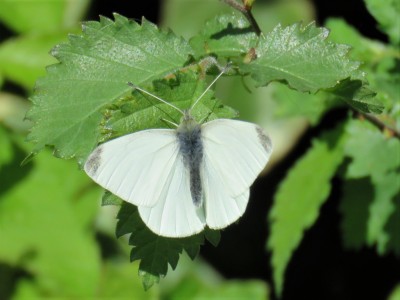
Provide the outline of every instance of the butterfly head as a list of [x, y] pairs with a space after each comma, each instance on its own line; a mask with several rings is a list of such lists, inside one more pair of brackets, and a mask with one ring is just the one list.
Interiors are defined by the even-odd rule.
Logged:
[[181, 119], [181, 121], [177, 129], [179, 133], [180, 132], [190, 132], [194, 130], [200, 126], [198, 122], [195, 120], [191, 114], [191, 110], [189, 109], [187, 109], [183, 111], [183, 115]]

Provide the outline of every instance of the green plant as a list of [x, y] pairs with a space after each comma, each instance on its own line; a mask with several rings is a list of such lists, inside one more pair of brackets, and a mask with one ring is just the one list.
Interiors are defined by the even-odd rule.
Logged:
[[[232, 61], [233, 71], [226, 75], [245, 96], [247, 85], [268, 86], [279, 117], [303, 116], [313, 125], [317, 125], [324, 114], [333, 109], [348, 109], [348, 118], [334, 128], [315, 138], [309, 150], [291, 169], [279, 188], [269, 218], [271, 230], [267, 248], [272, 252], [275, 286], [278, 294], [282, 292], [284, 271], [292, 253], [300, 243], [306, 229], [313, 225], [318, 217], [320, 207], [329, 197], [332, 177], [339, 177], [344, 186], [341, 202], [343, 235], [345, 247], [358, 249], [364, 245], [377, 246], [378, 253], [384, 254], [390, 251], [400, 254], [400, 245], [394, 234], [400, 230], [396, 217], [400, 212], [400, 144], [399, 140], [400, 116], [398, 86], [400, 77], [399, 68], [399, 43], [395, 16], [390, 11], [399, 11], [399, 6], [393, 1], [390, 10], [378, 5], [380, 1], [368, 0], [367, 5], [380, 22], [383, 30], [389, 34], [390, 45], [366, 39], [341, 20], [331, 20], [325, 25], [332, 30], [329, 38], [327, 29], [313, 24], [275, 25], [262, 32], [253, 14], [251, 0], [244, 6], [234, 1], [224, 1], [240, 12], [231, 11], [215, 17], [206, 23], [201, 31], [187, 40], [176, 36], [173, 32], [161, 30], [145, 19], [140, 24], [118, 14], [112, 20], [102, 17], [99, 22], [91, 21], [84, 23], [82, 33], [69, 36], [68, 42], [59, 44], [50, 52], [59, 62], [47, 68], [47, 75], [37, 81], [35, 94], [31, 97], [33, 105], [27, 116], [34, 124], [28, 138], [36, 145], [32, 153], [36, 154], [46, 146], [53, 147], [55, 156], [65, 159], [75, 158], [80, 166], [96, 145], [112, 138], [143, 129], [165, 127], [160, 120], [164, 111], [173, 116], [173, 112], [132, 90], [126, 83], [131, 81], [185, 108], [207, 83], [207, 75], [214, 77], [217, 69], [212, 63], [215, 59], [220, 66]], [[168, 265], [175, 268], [183, 250], [194, 260], [206, 238], [217, 246], [220, 233], [209, 230], [186, 239], [170, 239], [157, 236], [145, 227], [138, 216], [136, 208], [107, 193], [103, 198], [103, 203], [121, 206], [118, 216], [117, 237], [130, 233], [131, 260], [140, 260], [139, 272], [146, 290], [167, 273]], [[232, 108], [223, 105], [211, 92], [198, 116], [203, 116], [210, 110], [218, 117], [232, 118], [237, 114]], [[22, 76], [19, 82], [28, 86], [37, 75], [29, 78]], [[6, 164], [11, 151], [3, 155]], [[359, 203], [362, 194], [367, 203]], [[350, 47], [344, 44], [351, 44], [355, 49], [349, 53]], [[235, 84], [244, 79], [245, 85]]]

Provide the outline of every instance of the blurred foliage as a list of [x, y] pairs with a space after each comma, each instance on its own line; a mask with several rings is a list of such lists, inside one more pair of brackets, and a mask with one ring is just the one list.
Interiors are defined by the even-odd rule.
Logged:
[[[0, 1], [0, 22], [14, 34], [9, 38], [0, 37], [0, 87], [11, 83], [29, 94], [35, 81], [46, 74], [45, 67], [60, 61], [64, 64], [48, 67], [48, 75], [38, 81], [33, 101], [36, 106], [28, 115], [37, 123], [29, 136], [36, 144], [35, 152], [47, 145], [55, 146], [54, 155], [64, 158], [77, 156], [81, 163], [97, 142], [125, 132], [135, 115], [135, 105], [126, 80], [163, 90], [163, 75], [182, 66], [190, 53], [195, 60], [211, 54], [241, 66], [241, 72], [251, 72], [255, 80], [239, 76], [221, 79], [216, 89], [216, 97], [238, 110], [242, 119], [260, 123], [270, 132], [276, 148], [272, 164], [283, 158], [295, 144], [307, 125], [316, 126], [328, 111], [347, 108], [349, 117], [334, 128], [314, 138], [308, 151], [294, 164], [279, 187], [268, 219], [271, 229], [267, 248], [272, 252], [275, 286], [278, 293], [283, 290], [285, 269], [304, 234], [317, 220], [320, 208], [330, 195], [332, 178], [337, 177], [343, 182], [340, 206], [344, 248], [358, 250], [365, 246], [375, 247], [379, 255], [394, 253], [400, 256], [400, 239], [396, 235], [400, 230], [400, 143], [393, 133], [400, 130], [400, 69], [398, 1], [366, 0], [365, 4], [391, 42], [387, 44], [364, 37], [342, 19], [331, 19], [324, 25], [331, 31], [311, 25], [293, 24], [301, 19], [306, 24], [315, 17], [310, 1], [288, 1], [256, 2], [253, 12], [265, 35], [265, 43], [249, 30], [246, 19], [219, 1], [168, 0], [163, 3], [163, 25], [172, 28], [175, 33], [160, 31], [149, 22], [139, 25], [121, 16], [86, 23], [83, 36], [78, 25], [90, 1]], [[22, 140], [32, 124], [23, 117], [31, 104], [20, 95], [0, 90], [0, 299], [27, 299], [83, 297], [87, 298], [174, 299], [268, 299], [269, 290], [266, 283], [257, 280], [239, 281], [224, 280], [202, 260], [190, 261], [181, 256], [177, 269], [160, 284], [145, 293], [142, 286], [149, 287], [167, 272], [168, 265], [175, 268], [183, 248], [193, 260], [205, 236], [191, 237], [189, 242], [166, 243], [159, 249], [146, 242], [149, 235], [135, 214], [135, 209], [124, 204], [116, 226], [114, 210], [103, 207], [99, 213], [100, 190], [79, 170], [74, 162], [55, 159], [47, 149], [21, 168], [20, 164], [32, 148]], [[148, 112], [140, 116], [143, 127], [156, 127], [153, 105], [147, 105]], [[248, 64], [242, 62], [251, 46], [261, 57]], [[133, 232], [128, 243], [135, 247], [130, 251], [126, 240], [116, 241], [112, 234], [116, 227], [118, 237]], [[108, 195], [102, 204], [122, 204]], [[204, 235], [214, 244], [218, 243], [219, 235]], [[165, 257], [159, 256], [162, 250], [176, 249]], [[398, 300], [398, 286], [389, 298]], [[240, 33], [236, 36], [224, 28], [235, 29]], [[140, 262], [128, 263], [129, 251], [132, 259]], [[220, 40], [213, 38], [223, 30]], [[92, 78], [92, 84], [80, 83]], [[197, 14], [187, 14], [188, 7]], [[167, 97], [184, 96], [184, 92]], [[234, 116], [228, 108], [224, 113]], [[67, 38], [67, 32], [77, 34]], [[56, 59], [48, 54], [50, 48]], [[142, 51], [148, 47], [153, 53]]]

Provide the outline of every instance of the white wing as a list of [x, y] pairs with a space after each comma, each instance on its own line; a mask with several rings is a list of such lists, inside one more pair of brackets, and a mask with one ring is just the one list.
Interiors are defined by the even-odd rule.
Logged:
[[175, 131], [170, 129], [150, 129], [127, 135], [120, 137], [105, 143], [96, 148], [89, 157], [85, 164], [84, 168], [87, 174], [97, 183], [114, 194], [126, 201], [139, 206], [154, 206], [161, 198], [166, 197], [171, 179], [171, 174], [178, 159], [178, 155], [179, 149], [176, 140]]
[[184, 237], [193, 235], [203, 230], [205, 226], [204, 208], [196, 208], [191, 197], [189, 177], [189, 170], [184, 164], [182, 159], [178, 159], [173, 169], [170, 180], [169, 190], [165, 197], [158, 202], [155, 206], [151, 207], [152, 208], [139, 206], [139, 213], [142, 219], [151, 230], [159, 235], [170, 237]]
[[212, 228], [223, 228], [234, 222], [244, 213], [249, 197], [249, 188], [267, 163], [272, 151], [272, 145], [270, 140], [260, 127], [251, 123], [235, 120], [219, 119], [207, 123], [202, 126], [202, 132], [204, 152], [204, 157], [202, 173], [203, 185], [205, 200], [205, 209], [207, 225]]
[[103, 187], [124, 200], [138, 206], [140, 216], [146, 225], [153, 231], [159, 235], [171, 237], [178, 237], [189, 236], [204, 230], [205, 224], [204, 209], [196, 209], [191, 196], [188, 170], [184, 165], [182, 157], [179, 153], [179, 146], [176, 139], [176, 131], [168, 129], [150, 129], [123, 136], [105, 143], [96, 148], [89, 157], [84, 167], [87, 174], [95, 181]]

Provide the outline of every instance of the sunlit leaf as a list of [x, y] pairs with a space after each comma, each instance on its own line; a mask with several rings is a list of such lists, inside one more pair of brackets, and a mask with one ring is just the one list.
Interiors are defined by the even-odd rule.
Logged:
[[99, 124], [103, 118], [102, 111], [106, 106], [131, 93], [132, 89], [127, 85], [129, 81], [139, 85], [164, 76], [183, 66], [191, 52], [189, 45], [183, 40], [175, 36], [170, 32], [160, 32], [156, 26], [144, 20], [142, 25], [116, 14], [114, 22], [106, 18], [101, 18], [100, 22], [86, 22], [83, 26], [84, 31], [82, 35], [70, 35], [68, 44], [60, 44], [53, 49], [52, 54], [60, 63], [49, 67], [47, 76], [37, 81], [35, 94], [32, 98], [33, 106], [28, 116], [35, 124], [28, 139], [36, 143], [35, 152], [47, 144], [55, 147], [57, 155], [64, 158], [77, 156], [79, 160], [84, 159], [97, 143], [99, 136]]
[[331, 180], [343, 159], [343, 146], [345, 138], [342, 128], [339, 127], [325, 134], [314, 141], [312, 146], [308, 151], [291, 169], [280, 185], [274, 200], [274, 205], [270, 213], [269, 218], [271, 225], [271, 232], [268, 243], [268, 247], [272, 252], [272, 264], [274, 272], [273, 276], [277, 293], [280, 294], [283, 288], [284, 272], [287, 265], [293, 252], [299, 245], [305, 230], [314, 224], [319, 214], [319, 209], [328, 197], [331, 189]]
[[359, 62], [351, 61], [347, 56], [350, 47], [341, 44], [337, 44], [327, 40], [328, 32], [327, 28], [318, 28], [312, 23], [305, 26], [299, 23], [287, 27], [277, 26], [271, 32], [266, 34], [264, 39], [260, 39], [258, 46], [255, 49], [257, 58], [248, 64], [243, 64], [242, 68], [250, 72], [252, 77], [261, 85], [266, 85], [272, 81], [281, 81], [286, 82], [294, 89], [305, 92], [306, 91], [314, 92], [322, 89], [334, 87], [339, 81], [349, 77], [361, 78], [358, 70]]

